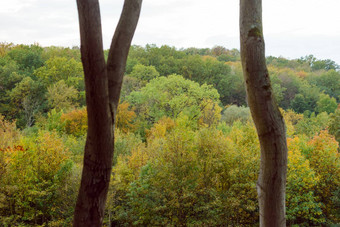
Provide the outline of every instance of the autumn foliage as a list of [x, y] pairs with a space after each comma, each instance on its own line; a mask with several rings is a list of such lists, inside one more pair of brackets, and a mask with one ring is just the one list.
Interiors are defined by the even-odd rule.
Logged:
[[[113, 226], [257, 226], [259, 213], [256, 189], [260, 158], [258, 138], [246, 103], [244, 84], [238, 49], [228, 50], [222, 47], [210, 49], [191, 48], [178, 50], [174, 47], [147, 45], [146, 47], [132, 46], [128, 58], [125, 78], [116, 117], [115, 144], [113, 168], [104, 225]], [[42, 47], [35, 45], [0, 44], [0, 226], [70, 226], [83, 163], [82, 159], [87, 131], [87, 117], [83, 76], [79, 50], [59, 47]], [[340, 94], [340, 75], [332, 61], [321, 61], [308, 56], [300, 59], [290, 60], [280, 57], [267, 57], [268, 68], [276, 99], [286, 123], [288, 143], [288, 164], [286, 202], [287, 226], [331, 226], [340, 223], [340, 168], [339, 164], [340, 118], [339, 100]]]
[[136, 129], [136, 125], [134, 124], [134, 120], [136, 117], [136, 115], [133, 108], [129, 108], [130, 104], [128, 102], [124, 101], [124, 102], [119, 104], [117, 109], [116, 124], [116, 128], [120, 129], [122, 132], [126, 133], [130, 131], [132, 132]]
[[87, 112], [85, 108], [81, 109], [76, 109], [61, 116], [61, 121], [65, 123], [65, 132], [68, 134], [76, 136], [80, 136], [86, 134], [87, 130]]

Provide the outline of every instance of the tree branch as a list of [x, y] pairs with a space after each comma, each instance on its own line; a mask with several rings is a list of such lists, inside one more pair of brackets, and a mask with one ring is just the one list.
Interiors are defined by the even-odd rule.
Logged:
[[111, 44], [107, 62], [107, 69], [109, 85], [109, 96], [110, 104], [114, 106], [112, 108], [116, 111], [118, 104], [119, 100], [119, 96], [122, 84], [126, 63], [127, 58], [129, 51], [132, 39], [137, 25], [140, 13], [142, 4], [142, 0], [125, 0], [123, 8], [120, 19], [118, 24]]

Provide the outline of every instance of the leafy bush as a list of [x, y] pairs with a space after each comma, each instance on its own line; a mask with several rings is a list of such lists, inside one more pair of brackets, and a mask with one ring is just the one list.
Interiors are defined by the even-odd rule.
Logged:
[[72, 135], [77, 137], [81, 136], [86, 135], [87, 131], [87, 113], [86, 108], [82, 108], [84, 109], [76, 109], [61, 116], [61, 120], [65, 125], [65, 130], [66, 134]]
[[72, 187], [67, 188], [67, 180], [73, 168], [73, 163], [69, 158], [69, 153], [56, 133], [40, 131], [37, 136], [29, 138], [24, 138], [20, 145], [16, 145], [3, 150], [5, 158], [5, 175], [0, 180], [0, 196], [2, 203], [0, 210], [0, 222], [5, 225], [13, 224], [20, 225], [25, 225], [44, 224], [56, 219], [62, 218], [74, 204], [74, 195], [69, 195], [70, 190], [75, 191]]
[[233, 123], [237, 121], [242, 121], [240, 122], [245, 123], [251, 119], [249, 107], [242, 107], [244, 106], [239, 107], [235, 105], [232, 105], [228, 107], [223, 111], [221, 119], [222, 121], [227, 123], [228, 125], [232, 125]]

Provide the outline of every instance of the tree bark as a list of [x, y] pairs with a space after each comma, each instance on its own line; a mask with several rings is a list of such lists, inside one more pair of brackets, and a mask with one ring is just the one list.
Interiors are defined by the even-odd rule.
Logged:
[[247, 96], [248, 102], [257, 131], [261, 148], [261, 156], [260, 171], [257, 186], [258, 197], [260, 212], [260, 226], [272, 227], [281, 226], [286, 226], [285, 211], [285, 193], [287, 165], [287, 150], [285, 124], [274, 98], [266, 65], [264, 42], [262, 28], [262, 4], [261, 0], [240, 0], [240, 29], [241, 57], [243, 72], [246, 84]]
[[103, 221], [105, 204], [106, 200], [112, 167], [112, 163], [114, 148], [114, 129], [115, 115], [119, 100], [120, 91], [128, 53], [140, 14], [142, 0], [125, 0], [122, 13], [110, 48], [108, 62], [105, 62], [102, 39], [100, 12], [98, 0], [77, 0], [80, 30], [81, 44], [81, 56], [84, 70], [85, 82], [87, 111], [88, 115], [88, 130], [85, 148], [82, 177], [75, 210], [73, 224], [75, 226], [101, 226]]

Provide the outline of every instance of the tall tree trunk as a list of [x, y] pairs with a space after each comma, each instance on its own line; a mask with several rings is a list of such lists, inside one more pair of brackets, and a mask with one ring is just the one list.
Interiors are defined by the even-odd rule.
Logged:
[[261, 148], [261, 158], [259, 178], [258, 177], [257, 188], [260, 212], [260, 226], [272, 227], [281, 226], [286, 226], [285, 211], [285, 193], [287, 165], [287, 150], [285, 126], [283, 118], [274, 99], [267, 68], [264, 49], [264, 42], [262, 28], [262, 4], [261, 0], [240, 0], [240, 28], [241, 58], [247, 93], [248, 102], [254, 122], [256, 126]]
[[115, 114], [117, 109], [122, 82], [128, 53], [137, 23], [139, 18], [142, 0], [125, 0], [122, 13], [110, 48], [108, 62], [105, 62], [102, 42], [101, 23], [99, 5], [98, 0], [77, 0], [79, 19], [81, 43], [81, 54], [85, 78], [86, 98], [88, 118], [88, 129], [84, 157], [82, 177], [75, 210], [73, 226], [101, 226], [103, 221], [105, 204], [111, 175], [113, 154], [114, 150], [114, 130]]

